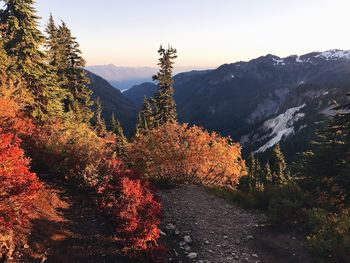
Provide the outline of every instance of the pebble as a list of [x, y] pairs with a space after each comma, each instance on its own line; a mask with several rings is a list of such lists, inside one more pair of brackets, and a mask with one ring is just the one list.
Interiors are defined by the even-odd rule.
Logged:
[[175, 230], [176, 229], [175, 225], [174, 225], [170, 223], [166, 225], [166, 229], [169, 230]]
[[184, 248], [186, 251], [191, 251], [191, 247], [189, 245], [185, 245]]
[[192, 242], [192, 241], [191, 237], [187, 235], [188, 236], [184, 236], [183, 240], [184, 238], [184, 242], [188, 243], [186, 244], [191, 244]]
[[197, 258], [198, 254], [197, 256], [197, 253], [193, 252], [189, 253], [187, 256], [189, 259], [193, 259]]

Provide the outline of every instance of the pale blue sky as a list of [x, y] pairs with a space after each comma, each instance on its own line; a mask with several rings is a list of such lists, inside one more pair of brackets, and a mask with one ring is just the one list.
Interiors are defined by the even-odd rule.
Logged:
[[241, 60], [247, 60], [269, 53], [284, 56], [336, 48], [343, 49], [350, 49], [350, 0], [172, 0], [37, 0], [36, 7], [45, 24], [51, 11], [57, 20], [63, 19], [68, 25], [80, 43], [85, 57], [89, 65], [111, 63], [121, 66], [155, 66], [158, 58], [156, 51], [160, 44], [171, 44], [178, 49], [177, 66], [193, 66], [214, 67], [224, 63], [229, 63]]

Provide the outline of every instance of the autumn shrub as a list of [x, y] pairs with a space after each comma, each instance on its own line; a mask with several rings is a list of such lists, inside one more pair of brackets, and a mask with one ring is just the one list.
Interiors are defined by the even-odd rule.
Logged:
[[63, 175], [67, 178], [73, 179], [88, 186], [93, 186], [97, 184], [101, 178], [101, 170], [104, 166], [106, 161], [113, 157], [113, 149], [114, 137], [111, 135], [104, 138], [99, 137], [93, 129], [88, 124], [77, 122], [66, 122], [58, 120], [54, 123], [50, 123], [37, 127], [29, 146], [34, 165], [39, 169], [58, 175]]
[[181, 183], [199, 183], [207, 186], [220, 185], [227, 185], [234, 186], [237, 184], [239, 177], [245, 174], [245, 164], [241, 157], [241, 148], [237, 143], [233, 143], [230, 138], [220, 136], [216, 133], [209, 133], [203, 129], [196, 126], [189, 127], [187, 124], [168, 123], [156, 129], [151, 130], [136, 137], [132, 143], [128, 145], [128, 156], [133, 167], [138, 170], [144, 172], [145, 176], [158, 182]]
[[125, 251], [146, 251], [155, 247], [160, 232], [158, 228], [160, 212], [160, 203], [156, 201], [150, 189], [149, 185], [136, 174], [130, 170], [124, 169], [122, 163], [116, 160], [111, 160], [109, 167], [109, 173], [103, 180], [98, 189], [101, 210], [115, 223], [115, 229], [116, 235], [123, 243]]
[[31, 202], [41, 185], [38, 180], [35, 174], [29, 171], [29, 166], [30, 160], [25, 157], [25, 153], [21, 147], [21, 140], [18, 136], [25, 136], [30, 135], [34, 127], [29, 117], [26, 117], [22, 111], [24, 106], [23, 99], [18, 89], [3, 77], [0, 86], [0, 228], [9, 228], [14, 224], [18, 224], [23, 222], [27, 213], [30, 210]]
[[29, 171], [29, 164], [30, 160], [24, 156], [24, 151], [20, 147], [20, 141], [14, 134], [8, 133], [2, 133], [0, 128], [0, 226], [7, 228], [12, 226], [14, 224], [22, 223], [26, 215], [30, 209], [32, 199], [34, 198], [41, 185], [38, 180], [35, 174]]

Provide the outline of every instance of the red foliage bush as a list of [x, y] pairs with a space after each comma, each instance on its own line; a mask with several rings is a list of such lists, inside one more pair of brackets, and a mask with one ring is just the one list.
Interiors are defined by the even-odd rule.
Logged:
[[124, 169], [122, 164], [118, 161], [112, 160], [110, 164], [110, 173], [104, 179], [98, 190], [100, 197], [100, 209], [116, 223], [116, 236], [122, 240], [127, 251], [134, 250], [136, 251], [140, 250], [144, 251], [150, 249], [155, 245], [160, 233], [158, 228], [160, 211], [160, 203], [156, 201], [147, 183], [143, 181], [135, 174], [130, 170]]
[[11, 84], [6, 85], [3, 80], [0, 87], [0, 230], [3, 228], [7, 229], [14, 224], [24, 223], [25, 219], [25, 215], [29, 212], [32, 200], [37, 192], [40, 188], [41, 184], [35, 174], [29, 171], [29, 166], [30, 160], [25, 157], [23, 149], [21, 147], [21, 141], [18, 136], [28, 136], [33, 130], [33, 125], [30, 118], [25, 117], [21, 110], [23, 107], [22, 99], [16, 88]]
[[12, 224], [18, 223], [22, 223], [31, 206], [31, 202], [38, 190], [40, 189], [41, 185], [35, 174], [29, 171], [29, 159], [24, 157], [24, 152], [20, 147], [20, 140], [14, 135], [10, 133], [2, 133], [0, 128], [0, 226], [7, 228], [12, 226]]

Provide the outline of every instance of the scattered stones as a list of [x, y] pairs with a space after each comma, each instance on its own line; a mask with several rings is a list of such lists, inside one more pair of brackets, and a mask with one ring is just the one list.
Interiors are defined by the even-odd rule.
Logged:
[[170, 231], [174, 231], [176, 229], [175, 225], [174, 225], [170, 223], [166, 225], [166, 229]]
[[188, 243], [186, 244], [191, 244], [192, 242], [192, 241], [191, 237], [187, 235], [188, 236], [184, 236], [183, 241], [184, 239], [184, 242]]
[[179, 243], [180, 247], [184, 247], [186, 244], [186, 242], [184, 241], [182, 241]]
[[[250, 212], [240, 209], [231, 204], [228, 204], [226, 200], [218, 198], [202, 188], [194, 186], [183, 186], [172, 189], [162, 190], [161, 193], [164, 221], [162, 227], [169, 236], [164, 239], [170, 239], [171, 244], [174, 245], [178, 252], [178, 256], [171, 255], [174, 261], [171, 262], [222, 263], [245, 262], [253, 263], [264, 262], [264, 253], [257, 249], [251, 250], [255, 244], [245, 244], [250, 240], [255, 239], [253, 233], [259, 237], [255, 238], [259, 241], [260, 237], [255, 231], [262, 226], [266, 219], [264, 215], [260, 213]], [[293, 235], [289, 235], [287, 240], [291, 241]], [[173, 201], [176, 201], [176, 205], [173, 205]], [[259, 251], [259, 255], [255, 253]]]
[[189, 245], [185, 245], [184, 248], [186, 251], [191, 251], [191, 247]]

